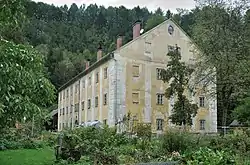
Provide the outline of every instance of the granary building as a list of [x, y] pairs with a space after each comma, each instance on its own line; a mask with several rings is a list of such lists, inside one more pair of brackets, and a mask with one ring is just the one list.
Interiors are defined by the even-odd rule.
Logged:
[[[192, 41], [184, 31], [173, 21], [169, 19], [141, 35], [141, 25], [138, 20], [133, 27], [133, 40], [123, 45], [122, 36], [117, 38], [117, 48], [111, 53], [104, 55], [100, 47], [97, 53], [97, 61], [91, 65], [87, 61], [85, 70], [81, 73], [65, 84], [59, 89], [58, 110], [58, 129], [59, 131], [66, 127], [73, 128], [76, 124], [84, 122], [98, 120], [110, 126], [114, 126], [116, 121], [120, 119], [129, 112], [133, 118], [142, 123], [151, 123], [152, 132], [157, 133], [165, 130], [172, 126], [169, 120], [173, 106], [174, 98], [169, 100], [164, 96], [165, 89], [169, 86], [161, 80], [161, 69], [166, 68], [168, 60], [167, 53], [173, 50], [174, 46], [178, 45], [183, 61], [188, 64], [192, 63], [196, 60], [196, 56], [193, 50]], [[202, 131], [209, 132], [217, 132], [217, 108], [216, 97], [207, 97], [205, 92], [198, 91], [190, 95], [190, 99], [199, 105], [199, 109], [197, 114], [193, 121], [192, 131], [198, 132]]]

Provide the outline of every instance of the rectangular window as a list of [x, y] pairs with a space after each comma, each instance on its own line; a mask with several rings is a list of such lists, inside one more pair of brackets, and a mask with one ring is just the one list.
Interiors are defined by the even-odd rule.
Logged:
[[96, 76], [96, 83], [100, 82], [99, 81], [99, 73], [97, 71]]
[[62, 109], [60, 109], [60, 117], [62, 114]]
[[104, 119], [103, 122], [104, 125], [107, 125], [107, 119]]
[[164, 103], [164, 99], [163, 101], [164, 97], [163, 99], [164, 95], [165, 94], [157, 94], [157, 104], [159, 105], [163, 105]]
[[162, 131], [163, 129], [163, 124], [164, 120], [162, 119], [156, 119], [156, 123], [157, 129], [158, 130]]
[[82, 88], [85, 88], [85, 80], [83, 78], [82, 83]]
[[108, 68], [106, 66], [104, 69], [104, 79], [107, 79], [108, 72], [107, 74], [108, 71]]
[[79, 112], [79, 103], [77, 104], [75, 104], [75, 112]]
[[157, 80], [161, 80], [162, 78], [162, 73], [163, 69], [159, 68], [156, 68], [156, 72]]
[[72, 97], [73, 91], [73, 86], [71, 86], [70, 89], [70, 94]]
[[84, 102], [83, 100], [81, 104], [82, 104], [82, 112], [84, 109], [84, 105], [85, 107]]
[[205, 120], [200, 120], [200, 130], [205, 130]]
[[205, 98], [206, 97], [202, 96], [200, 97], [199, 98], [199, 106], [201, 107], [205, 107]]
[[152, 45], [151, 47], [152, 44], [149, 42], [145, 42], [145, 53], [147, 54], [151, 54], [151, 49]]
[[96, 95], [95, 100], [95, 107], [98, 107], [98, 97]]
[[61, 122], [59, 125], [59, 130], [61, 130]]
[[70, 113], [72, 113], [74, 106], [72, 105], [71, 104]]
[[76, 84], [75, 87], [75, 93], [78, 93], [79, 85], [80, 84]]
[[105, 105], [107, 105], [107, 93], [105, 94], [104, 95], [103, 100], [104, 98], [103, 103]]
[[67, 88], [66, 92], [66, 96], [68, 99], [69, 95], [69, 92]]
[[68, 107], [66, 107], [66, 114], [68, 114]]
[[63, 123], [63, 129], [65, 124], [66, 123]]
[[63, 99], [65, 99], [65, 91], [63, 91]]
[[139, 66], [137, 65], [133, 65], [133, 70], [132, 71], [133, 77], [139, 77]]
[[92, 100], [88, 99], [88, 109], [90, 109], [91, 105], [91, 101]]
[[88, 80], [89, 87], [91, 84], [91, 75]]
[[132, 98], [133, 104], [139, 104], [139, 93], [132, 93]]
[[65, 109], [63, 108], [62, 116], [63, 115], [65, 114]]

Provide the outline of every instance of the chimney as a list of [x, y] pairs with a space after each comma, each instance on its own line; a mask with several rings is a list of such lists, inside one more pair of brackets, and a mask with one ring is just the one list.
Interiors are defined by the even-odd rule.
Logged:
[[101, 45], [99, 45], [97, 53], [97, 61], [99, 61], [102, 57], [102, 49]]
[[119, 49], [122, 45], [122, 36], [120, 34], [117, 39], [117, 49]]
[[85, 65], [87, 67], [85, 69], [87, 70], [88, 69], [90, 64], [90, 60], [88, 58]]
[[133, 28], [133, 39], [134, 39], [140, 36], [141, 25], [141, 21], [139, 20], [137, 20], [134, 25]]

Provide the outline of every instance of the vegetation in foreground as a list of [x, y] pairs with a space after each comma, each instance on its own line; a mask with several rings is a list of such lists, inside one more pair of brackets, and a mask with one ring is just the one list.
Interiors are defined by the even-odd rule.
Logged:
[[24, 149], [12, 150], [0, 151], [0, 164], [3, 165], [51, 165], [54, 160], [54, 151], [50, 148], [43, 148], [39, 149]]
[[[241, 165], [245, 165], [250, 164], [250, 160], [248, 156], [250, 153], [250, 135], [248, 130], [239, 130], [225, 136], [212, 136], [196, 135], [178, 130], [170, 130], [160, 137], [155, 137], [150, 133], [145, 130], [145, 126], [139, 124], [136, 128], [137, 137], [132, 137], [126, 134], [116, 134], [116, 130], [108, 128], [103, 129], [99, 129], [91, 127], [87, 128], [78, 128], [74, 130], [66, 130], [61, 134], [63, 135], [62, 142], [62, 153], [59, 160], [56, 160], [54, 148], [57, 144], [57, 134], [47, 133], [32, 139], [24, 136], [20, 136], [20, 132], [11, 133], [11, 137], [17, 137], [15, 138], [9, 138], [7, 134], [0, 138], [0, 148], [4, 151], [0, 151], [0, 164], [17, 165], [28, 165], [32, 164], [49, 165], [75, 164], [82, 165], [103, 164], [107, 165], [122, 164], [135, 164], [139, 163], [173, 161], [182, 164], [198, 165], [202, 162], [206, 165], [228, 165], [232, 164]], [[80, 156], [76, 154], [80, 154], [81, 159], [79, 160], [74, 158]]]

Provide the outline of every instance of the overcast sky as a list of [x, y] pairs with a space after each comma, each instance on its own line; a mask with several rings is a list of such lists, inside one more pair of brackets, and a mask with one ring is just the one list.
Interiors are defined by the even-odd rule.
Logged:
[[52, 4], [59, 6], [66, 4], [70, 6], [72, 3], [76, 3], [79, 7], [81, 4], [85, 4], [87, 5], [96, 3], [98, 5], [104, 5], [105, 7], [110, 6], [118, 6], [123, 5], [128, 8], [132, 8], [136, 6], [146, 7], [150, 10], [153, 11], [159, 7], [160, 7], [164, 10], [170, 9], [172, 12], [176, 12], [175, 8], [181, 8], [190, 9], [194, 8], [195, 4], [194, 0], [33, 0], [37, 2], [39, 2], [40, 1], [45, 3]]

